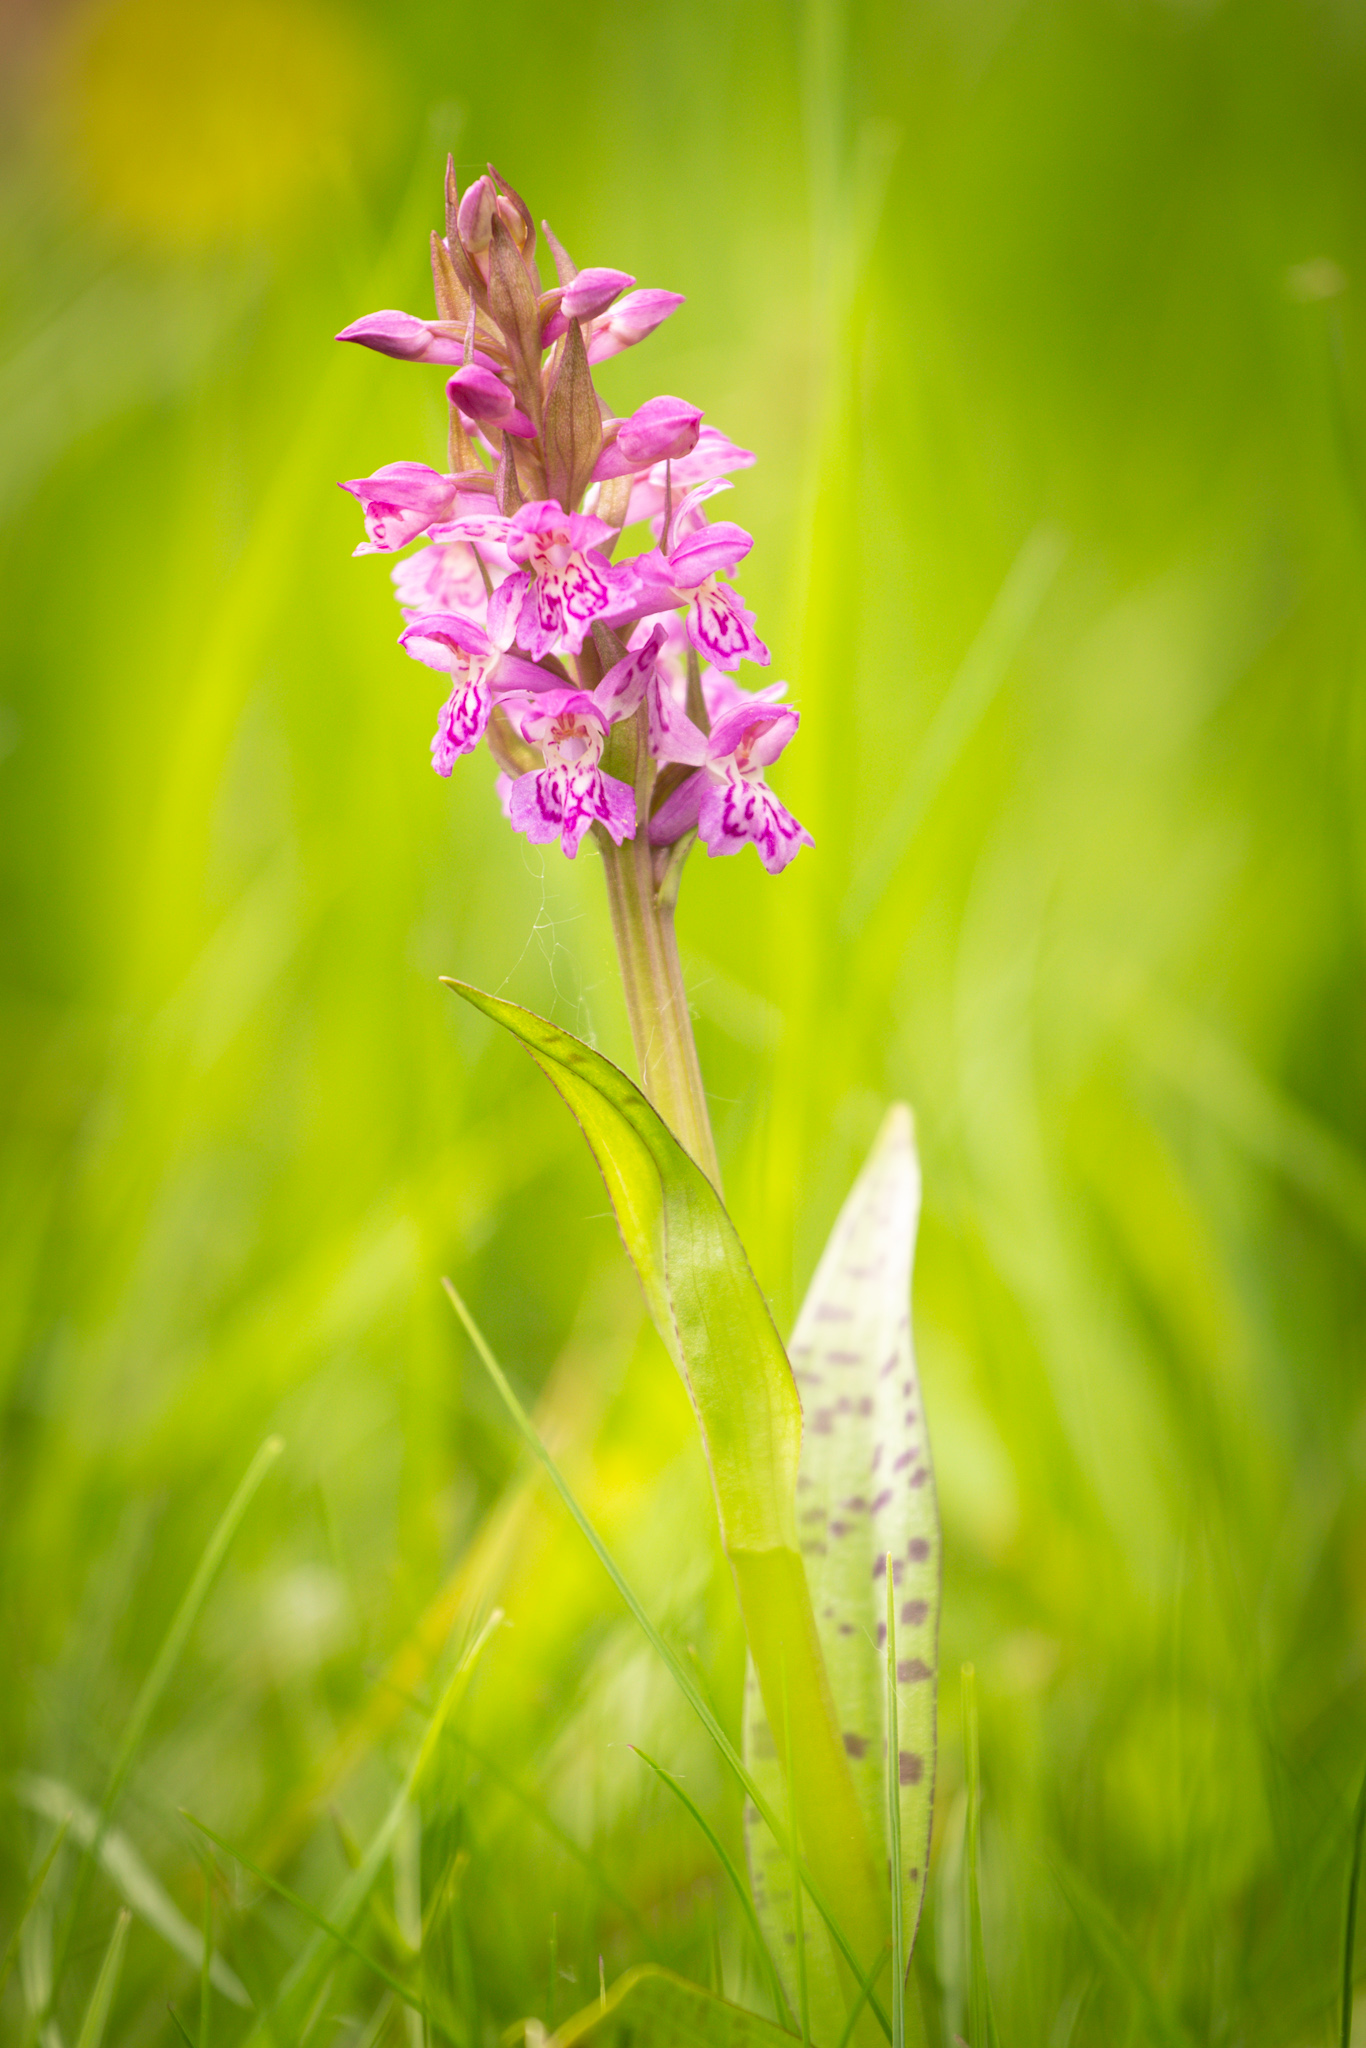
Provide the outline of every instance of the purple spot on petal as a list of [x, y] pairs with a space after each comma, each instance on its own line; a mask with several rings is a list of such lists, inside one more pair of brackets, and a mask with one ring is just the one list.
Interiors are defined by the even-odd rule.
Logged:
[[915, 1489], [925, 1484], [929, 1476], [928, 1468], [922, 1467], [911, 1475], [909, 1483], [910, 1488]]
[[900, 1471], [912, 1462], [915, 1455], [913, 1451], [907, 1450], [898, 1456], [893, 1465], [892, 1471]]

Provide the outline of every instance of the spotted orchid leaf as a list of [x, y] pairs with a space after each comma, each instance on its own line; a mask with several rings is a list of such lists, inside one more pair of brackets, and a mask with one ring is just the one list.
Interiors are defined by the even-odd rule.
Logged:
[[547, 2048], [571, 2048], [590, 2039], [601, 2048], [611, 2043], [650, 2043], [652, 2048], [791, 2048], [794, 2036], [770, 2020], [749, 2012], [658, 1966], [646, 1964], [627, 1971], [600, 1998], [561, 2025], [547, 2042]]
[[[844, 1732], [853, 1723], [837, 1714], [798, 1545], [795, 1515], [801, 1435], [800, 1403], [791, 1368], [733, 1225], [714, 1187], [633, 1082], [593, 1049], [532, 1012], [454, 980], [446, 982], [455, 993], [515, 1035], [574, 1112], [602, 1174], [628, 1254], [637, 1269], [654, 1322], [686, 1386], [708, 1457], [721, 1534], [743, 1615], [759, 1694], [775, 1722], [785, 1715], [790, 1734], [791, 1782], [780, 1772], [774, 1813], [794, 1812], [800, 1852], [822, 1895], [835, 1906], [842, 1932], [862, 1970], [873, 1970], [885, 1955], [889, 1917], [886, 1883], [877, 1862], [884, 1824], [870, 1827]], [[846, 1966], [837, 1986], [839, 2017], [829, 2040], [834, 2048], [854, 1994]]]
[[[910, 1112], [901, 1105], [890, 1111], [864, 1169], [840, 1213], [807, 1294], [788, 1350], [805, 1409], [797, 1492], [798, 1534], [842, 1735], [865, 1824], [890, 1868], [887, 1720], [887, 1557], [892, 1556], [899, 1752], [894, 1762], [900, 1818], [903, 1924], [908, 1955], [914, 1944], [926, 1882], [935, 1762], [935, 1707], [940, 1551], [935, 1491], [911, 1335], [909, 1295], [921, 1184]], [[792, 1999], [799, 1991], [790, 1853], [749, 1808], [747, 1846], [757, 1909]], [[745, 1699], [745, 1761], [771, 1804], [780, 1799], [780, 1744], [751, 1669]], [[802, 1923], [812, 2037], [830, 2033], [838, 2008], [833, 1959], [823, 1930], [808, 1912]], [[907, 2015], [912, 2028], [919, 2016], [912, 1998]]]

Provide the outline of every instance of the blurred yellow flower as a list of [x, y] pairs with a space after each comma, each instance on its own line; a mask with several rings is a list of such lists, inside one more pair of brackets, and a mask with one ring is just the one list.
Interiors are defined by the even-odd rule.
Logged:
[[95, 210], [138, 235], [174, 249], [264, 233], [288, 220], [312, 194], [346, 179], [356, 146], [386, 132], [390, 99], [383, 61], [340, 12], [302, 0], [224, 0], [222, 5], [186, 7], [175, 0], [109, 0], [80, 10], [61, 41], [53, 80], [54, 112], [63, 144]]

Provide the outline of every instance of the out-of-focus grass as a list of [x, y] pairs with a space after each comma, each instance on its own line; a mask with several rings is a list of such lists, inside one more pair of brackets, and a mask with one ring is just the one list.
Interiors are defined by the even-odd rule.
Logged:
[[[1361, 336], [1366, 49], [1358, 16], [1333, 5], [1063, 0], [502, 10], [113, 2], [30, 24], [13, 64], [3, 198], [3, 1101], [0, 1243], [3, 1764], [59, 1780], [97, 1806], [135, 1700], [215, 1520], [263, 1436], [286, 1439], [135, 1760], [117, 1825], [196, 1925], [205, 1869], [184, 1806], [321, 1902], [386, 1810], [453, 1659], [495, 1601], [506, 1610], [443, 1755], [423, 1842], [402, 1834], [365, 1940], [393, 1960], [445, 1874], [427, 1960], [474, 2040], [523, 2013], [563, 2012], [646, 1953], [763, 2002], [722, 1872], [690, 1820], [625, 1746], [659, 1757], [734, 1844], [732, 1797], [594, 1562], [522, 1467], [436, 1288], [451, 1268], [633, 1580], [734, 1717], [742, 1653], [685, 1405], [641, 1319], [596, 1182], [566, 1117], [515, 1053], [441, 994], [438, 971], [504, 989], [626, 1054], [597, 877], [510, 839], [479, 763], [442, 786], [425, 767], [435, 693], [398, 651], [384, 565], [348, 560], [357, 523], [331, 480], [441, 449], [438, 375], [330, 347], [335, 328], [376, 305], [427, 306], [423, 251], [447, 143], [469, 173], [491, 153], [577, 254], [687, 292], [685, 311], [602, 380], [617, 404], [676, 389], [762, 456], [732, 503], [757, 540], [743, 583], [805, 722], [776, 780], [819, 843], [777, 884], [748, 860], [693, 866], [681, 921], [734, 1212], [785, 1317], [888, 1095], [916, 1103], [928, 1191], [916, 1314], [947, 1532], [941, 1808], [920, 1979], [945, 2041], [967, 2021], [959, 1664], [979, 1671], [984, 1939], [1003, 2042], [1318, 2041], [1333, 1998], [1353, 1799], [1366, 1757], [1366, 1580], [1363, 543]], [[65, 1841], [3, 2000], [7, 2039], [55, 1952], [62, 2038], [77, 2037], [118, 1913], [103, 1875], [77, 1895]], [[268, 1996], [310, 1929], [219, 1865], [214, 1936], [254, 1996]], [[196, 1973], [135, 1921], [105, 2038], [173, 2039], [167, 1997], [195, 2031]], [[52, 1830], [8, 1794], [0, 1842], [0, 1949]], [[311, 2038], [358, 2040], [382, 1988], [340, 1971]], [[213, 2040], [239, 2024], [214, 1993]]]

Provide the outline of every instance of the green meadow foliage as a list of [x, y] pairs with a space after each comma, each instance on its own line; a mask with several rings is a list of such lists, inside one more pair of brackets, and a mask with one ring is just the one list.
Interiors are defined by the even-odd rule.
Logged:
[[[597, 865], [512, 843], [482, 768], [447, 786], [427, 769], [431, 693], [401, 652], [384, 564], [350, 560], [355, 510], [331, 484], [394, 458], [443, 462], [441, 376], [331, 343], [361, 308], [429, 305], [424, 248], [448, 147], [464, 176], [491, 156], [544, 204], [570, 249], [688, 295], [649, 346], [600, 373], [618, 411], [675, 390], [761, 458], [734, 500], [759, 543], [741, 578], [803, 719], [773, 783], [816, 841], [777, 881], [750, 859], [688, 862], [677, 916], [731, 1218], [784, 1338], [891, 1101], [913, 1103], [923, 1182], [913, 1332], [944, 1538], [935, 1822], [904, 2020], [939, 2048], [1233, 2043], [1298, 2048], [1346, 2039], [1356, 1974], [1343, 1942], [1366, 1762], [1366, 1141], [1362, 283], [1366, 278], [1366, 33], [1339, 0], [812, 0], [476, 10], [352, 0], [107, 0], [7, 19], [0, 461], [0, 1049], [0, 2037], [26, 2044], [243, 2043], [764, 2042], [801, 2027], [744, 1879], [745, 1639], [688, 1396], [650, 1322], [588, 1149], [510, 1036], [437, 985], [458, 976], [634, 1070]], [[883, 1803], [869, 1818], [907, 1847], [923, 1816]], [[510, 1397], [440, 1290], [448, 1274]]]

